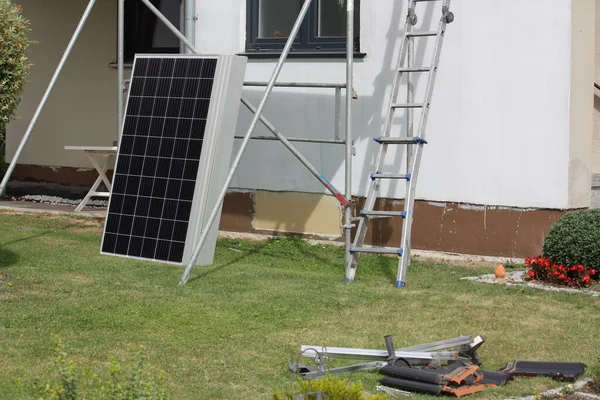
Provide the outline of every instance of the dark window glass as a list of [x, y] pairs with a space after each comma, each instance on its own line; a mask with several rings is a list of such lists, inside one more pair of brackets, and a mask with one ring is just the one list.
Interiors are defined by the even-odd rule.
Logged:
[[[301, 8], [304, 0], [247, 0], [247, 51], [275, 51], [283, 49], [285, 42], [291, 31]], [[339, 0], [313, 0], [292, 47], [291, 52], [313, 51], [345, 51], [346, 46], [345, 41], [347, 23], [345, 1], [340, 4]], [[354, 29], [354, 50], [359, 52], [360, 12], [360, 0], [355, 0]]]
[[[132, 62], [134, 57], [135, 53], [180, 53], [180, 44], [178, 39], [152, 12], [142, 1], [125, 1], [125, 29], [124, 54], [125, 62]], [[180, 2], [173, 0], [149, 0], [175, 27], [180, 27]]]

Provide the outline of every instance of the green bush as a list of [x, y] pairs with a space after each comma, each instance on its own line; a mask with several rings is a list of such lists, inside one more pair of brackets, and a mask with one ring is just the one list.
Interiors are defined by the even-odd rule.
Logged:
[[590, 268], [595, 268], [600, 267], [600, 209], [577, 211], [563, 215], [559, 220], [554, 223], [544, 241], [543, 248], [543, 255], [549, 258], [552, 263], [566, 266], [581, 265]]
[[31, 65], [27, 57], [27, 52], [29, 45], [34, 42], [28, 37], [29, 27], [29, 21], [23, 17], [21, 7], [10, 0], [0, 0], [0, 162], [1, 160], [0, 173], [3, 166], [3, 161], [5, 137], [5, 125], [15, 117], [16, 110], [21, 100], [24, 87]]
[[16, 109], [20, 102], [26, 80], [30, 70], [31, 64], [27, 57], [27, 52], [29, 45], [34, 42], [28, 37], [29, 27], [29, 21], [23, 17], [21, 6], [17, 5], [11, 0], [0, 0], [0, 86], [2, 89], [0, 92], [0, 124], [7, 124], [15, 115]]
[[109, 399], [136, 400], [164, 400], [168, 398], [168, 394], [164, 385], [165, 378], [163, 370], [157, 373], [152, 365], [144, 363], [144, 347], [130, 347], [130, 352], [132, 356], [132, 362], [129, 369], [122, 367], [115, 357], [110, 357], [107, 374], [99, 375], [92, 372], [86, 367], [82, 372], [74, 361], [67, 361], [62, 341], [57, 336], [57, 344], [54, 364], [57, 368], [58, 380], [46, 384], [43, 388], [43, 393], [40, 400], [91, 400]]
[[[329, 375], [319, 379], [310, 381], [310, 382], [299, 379], [295, 388], [287, 388], [281, 393], [275, 392], [273, 396], [273, 400], [293, 400], [295, 395], [301, 394], [305, 394], [309, 392], [322, 392], [327, 400], [387, 400], [386, 394], [379, 394], [369, 395], [364, 392], [361, 382], [350, 384], [347, 379], [341, 379]], [[316, 396], [306, 396], [307, 399], [313, 398], [316, 399]]]

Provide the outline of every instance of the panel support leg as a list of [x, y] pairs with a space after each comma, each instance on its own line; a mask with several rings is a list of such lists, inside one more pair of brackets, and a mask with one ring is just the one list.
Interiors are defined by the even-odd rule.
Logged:
[[[263, 111], [267, 101], [281, 70], [302, 23], [312, 1], [306, 0], [303, 5], [298, 16], [270, 79], [254, 117], [240, 147], [232, 165], [228, 176], [210, 215], [195, 247], [194, 251], [181, 279], [180, 284], [182, 286], [186, 284], [202, 248], [207, 238], [211, 227], [220, 209], [228, 188], [238, 167], [246, 147]], [[143, 0], [145, 3], [149, 0]]]

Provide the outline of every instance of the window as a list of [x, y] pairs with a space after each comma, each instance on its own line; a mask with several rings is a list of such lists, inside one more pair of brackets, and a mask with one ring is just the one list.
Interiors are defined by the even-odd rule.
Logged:
[[[179, 40], [152, 12], [142, 1], [125, 1], [125, 15], [124, 17], [125, 25], [124, 58], [127, 63], [133, 62], [135, 53], [180, 53], [180, 44]], [[175, 27], [180, 27], [180, 1], [176, 0], [151, 0], [151, 2]]]
[[[302, 6], [303, 0], [247, 0], [247, 52], [253, 52], [268, 51], [272, 52], [282, 50], [291, 31]], [[296, 38], [291, 51], [296, 53], [307, 52], [341, 52], [346, 50], [346, 7], [340, 4], [339, 0], [313, 0]], [[354, 51], [359, 51], [359, 32], [360, 0], [355, 0], [354, 30], [355, 34], [354, 43]]]

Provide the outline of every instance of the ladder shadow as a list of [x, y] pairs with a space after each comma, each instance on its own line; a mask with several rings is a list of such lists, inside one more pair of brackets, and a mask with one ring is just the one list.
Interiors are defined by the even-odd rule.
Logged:
[[[368, 140], [383, 134], [388, 104], [389, 94], [392, 89], [397, 60], [404, 34], [404, 21], [406, 17], [408, 1], [403, 2], [394, 2], [393, 15], [386, 39], [387, 45], [384, 59], [382, 63], [384, 67], [374, 79], [374, 87], [371, 116], [368, 120], [366, 132], [371, 134]], [[382, 219], [371, 222], [364, 242], [378, 245], [382, 245], [396, 238], [399, 245], [401, 231], [392, 228], [394, 224], [400, 224], [397, 219]], [[393, 195], [406, 187], [405, 181], [396, 180], [391, 182], [379, 191], [378, 197], [394, 199], [393, 205], [389, 203], [384, 208], [379, 201], [375, 209], [390, 211], [402, 211], [405, 195]], [[400, 173], [406, 170], [406, 146], [397, 146], [388, 150], [388, 154], [386, 158], [387, 172]], [[361, 177], [361, 183], [358, 191], [366, 195], [370, 179], [366, 170], [374, 172], [377, 167], [378, 144], [370, 140], [367, 150], [370, 158], [364, 161], [365, 171]], [[424, 30], [434, 22], [434, 13], [439, 7], [432, 3], [420, 3], [416, 5], [425, 8], [417, 11], [420, 20], [413, 30]], [[413, 65], [422, 66], [426, 60], [427, 49], [431, 52], [430, 43], [425, 44], [424, 39], [415, 39]], [[408, 74], [404, 73], [402, 79], [398, 99], [406, 98], [406, 83], [409, 75], [414, 88], [419, 88], [419, 83], [428, 79], [426, 74]], [[392, 136], [398, 136], [398, 130], [401, 136], [405, 136], [407, 132], [406, 123], [406, 112], [397, 112], [392, 124]], [[420, 112], [413, 111], [413, 133], [416, 134]], [[419, 101], [419, 90], [414, 90], [415, 102]], [[358, 215], [359, 208], [354, 209], [354, 216]], [[390, 152], [396, 149], [394, 156], [390, 157]], [[390, 169], [390, 165], [398, 166], [399, 168]], [[365, 203], [361, 201], [359, 206]]]
[[[248, 251], [245, 251], [240, 255], [223, 263], [215, 263], [208, 267], [210, 268], [196, 266], [195, 268], [203, 268], [203, 270], [193, 275], [188, 281], [188, 283], [195, 281], [217, 272], [223, 269], [241, 262], [250, 257], [260, 255], [268, 255], [263, 252], [269, 245], [269, 240], [265, 240], [259, 245]], [[304, 258], [309, 258], [311, 263], [316, 261], [322, 264], [331, 262], [330, 259], [320, 256], [317, 251], [311, 249], [302, 241], [292, 242], [299, 255], [300, 255]], [[293, 237], [296, 235], [288, 234], [284, 234], [279, 237]], [[273, 257], [281, 258], [280, 254]]]
[[192, 282], [200, 279], [217, 272], [232, 265], [236, 264], [241, 261], [249, 257], [259, 254], [267, 245], [266, 241], [264, 244], [259, 247], [246, 252], [241, 255], [221, 264], [213, 264], [208, 268], [200, 266], [195, 266], [195, 269], [202, 268], [202, 271], [198, 272], [189, 278], [187, 282], [188, 284]]

